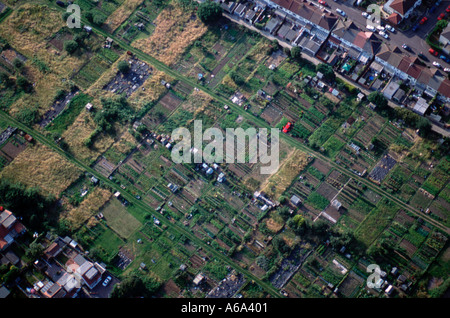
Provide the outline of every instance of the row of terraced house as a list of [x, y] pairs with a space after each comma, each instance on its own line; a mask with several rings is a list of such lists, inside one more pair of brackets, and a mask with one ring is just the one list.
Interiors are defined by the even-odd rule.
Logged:
[[[368, 69], [372, 67], [385, 72], [392, 76], [392, 81], [401, 81], [406, 83], [417, 92], [418, 96], [425, 94], [431, 98], [435, 96], [442, 102], [450, 104], [450, 82], [446, 73], [435, 67], [427, 68], [417, 57], [406, 55], [399, 47], [386, 45], [376, 33], [361, 29], [349, 19], [345, 19], [317, 4], [306, 0], [255, 0], [244, 3], [224, 2], [220, 3], [225, 12], [256, 26], [260, 23], [264, 22], [263, 30], [293, 46], [301, 47], [303, 53], [320, 59], [327, 63], [332, 63], [333, 59], [340, 59], [336, 54], [328, 56], [319, 56], [321, 49], [327, 46], [337, 48], [351, 58], [364, 65]], [[386, 5], [392, 9], [392, 16], [387, 21], [394, 25], [408, 16], [422, 1], [396, 0], [390, 1]], [[401, 17], [396, 19], [396, 23], [389, 22], [400, 13]], [[270, 18], [267, 22], [262, 19], [266, 19], [270, 14]]]

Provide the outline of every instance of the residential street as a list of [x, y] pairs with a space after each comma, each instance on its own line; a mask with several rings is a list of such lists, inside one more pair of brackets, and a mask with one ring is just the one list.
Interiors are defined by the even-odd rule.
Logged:
[[[429, 47], [425, 40], [427, 34], [434, 28], [440, 13], [445, 12], [445, 10], [450, 4], [450, 0], [444, 0], [433, 13], [426, 13], [424, 16], [428, 17], [428, 21], [423, 25], [421, 25], [415, 32], [411, 30], [400, 32], [397, 30], [393, 33], [388, 31], [389, 39], [383, 39], [380, 35], [379, 38], [392, 47], [397, 46], [403, 50], [407, 55], [416, 55], [421, 52], [430, 60], [426, 64], [431, 67], [433, 61], [439, 62], [443, 68], [450, 67], [450, 64], [445, 62], [438, 57], [434, 56], [428, 52]], [[336, 13], [336, 8], [339, 8], [345, 12], [350, 20], [351, 20], [359, 27], [363, 30], [366, 30], [366, 18], [361, 15], [363, 11], [350, 4], [355, 1], [349, 0], [339, 0], [336, 2], [328, 0], [328, 9], [334, 13]], [[409, 52], [401, 48], [402, 44], [406, 44], [412, 49], [414, 53]]]

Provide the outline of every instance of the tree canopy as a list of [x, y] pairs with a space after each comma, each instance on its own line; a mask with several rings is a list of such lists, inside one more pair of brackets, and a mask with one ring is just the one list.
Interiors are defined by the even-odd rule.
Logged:
[[130, 69], [130, 67], [129, 63], [126, 62], [128, 61], [123, 60], [118, 63], [118, 68], [121, 73], [125, 74], [129, 73]]
[[221, 17], [222, 13], [222, 9], [219, 4], [210, 0], [207, 0], [199, 5], [199, 7], [197, 13], [198, 18], [204, 23], [210, 23], [214, 22], [219, 18]]
[[317, 72], [321, 72], [324, 76], [325, 80], [329, 82], [333, 82], [335, 79], [335, 74], [332, 67], [330, 65], [323, 63], [322, 63], [318, 65], [317, 66], [316, 68]]
[[128, 276], [122, 280], [120, 284], [115, 285], [113, 290], [111, 293], [111, 298], [119, 298], [150, 297], [157, 291], [161, 284], [154, 278], [150, 276], [143, 276], [133, 273]]
[[381, 92], [375, 91], [377, 92], [373, 92], [368, 95], [367, 99], [372, 103], [378, 108], [381, 110], [386, 109], [388, 106], [388, 102]]

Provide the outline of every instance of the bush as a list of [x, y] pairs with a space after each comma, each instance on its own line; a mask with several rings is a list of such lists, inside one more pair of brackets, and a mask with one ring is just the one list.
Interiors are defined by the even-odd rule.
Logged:
[[20, 58], [15, 58], [13, 61], [13, 63], [14, 67], [18, 69], [19, 70], [21, 70], [22, 69], [24, 65], [22, 61], [23, 60], [18, 59]]
[[130, 72], [130, 66], [128, 62], [126, 61], [120, 61], [118, 64], [118, 69], [121, 73], [126, 74]]
[[68, 54], [72, 55], [77, 50], [79, 45], [76, 41], [72, 40], [69, 40], [64, 42], [64, 50], [68, 52]]
[[16, 81], [17, 86], [19, 90], [20, 90], [27, 93], [31, 92], [32, 88], [31, 84], [25, 77], [19, 76]]
[[100, 26], [105, 22], [106, 18], [103, 14], [95, 14], [93, 17], [93, 21], [92, 21], [95, 25]]

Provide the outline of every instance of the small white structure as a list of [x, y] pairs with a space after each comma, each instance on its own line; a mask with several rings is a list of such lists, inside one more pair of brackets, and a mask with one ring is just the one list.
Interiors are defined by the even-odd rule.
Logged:
[[87, 111], [91, 111], [93, 109], [93, 105], [91, 103], [87, 103], [85, 106], [85, 108]]

